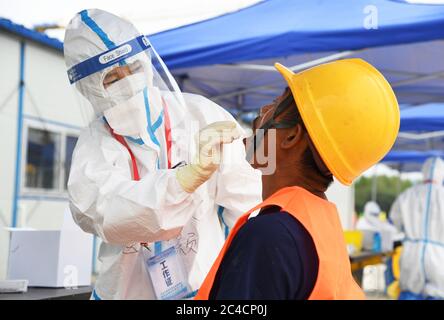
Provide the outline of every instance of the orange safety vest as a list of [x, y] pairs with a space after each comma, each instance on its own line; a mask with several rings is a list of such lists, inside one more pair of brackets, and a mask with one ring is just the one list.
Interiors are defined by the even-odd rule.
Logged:
[[312, 237], [317, 252], [319, 263], [316, 283], [309, 297], [312, 300], [328, 300], [332, 299], [347, 300], [365, 299], [365, 295], [352, 276], [350, 263], [342, 228], [335, 205], [314, 195], [303, 188], [297, 187], [286, 187], [277, 192], [260, 204], [239, 218], [226, 241], [220, 253], [203, 283], [195, 298], [197, 300], [208, 300], [219, 266], [232, 241], [239, 230], [247, 221], [250, 214], [260, 208], [276, 205], [290, 214], [302, 224]]

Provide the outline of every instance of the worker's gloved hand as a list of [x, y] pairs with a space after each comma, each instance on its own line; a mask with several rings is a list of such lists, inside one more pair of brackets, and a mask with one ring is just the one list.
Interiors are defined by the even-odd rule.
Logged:
[[222, 121], [218, 122], [215, 122], [207, 126], [200, 131], [197, 136], [197, 140], [198, 151], [195, 160], [191, 164], [181, 167], [177, 171], [176, 176], [180, 184], [186, 192], [191, 193], [195, 191], [201, 184], [208, 180], [211, 176], [219, 167], [222, 157], [222, 145], [227, 144], [232, 142], [240, 137], [240, 133], [235, 122], [229, 121]]

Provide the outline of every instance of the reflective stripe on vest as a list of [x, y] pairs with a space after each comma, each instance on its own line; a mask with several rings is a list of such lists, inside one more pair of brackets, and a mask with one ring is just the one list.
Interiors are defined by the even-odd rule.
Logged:
[[319, 263], [316, 283], [308, 299], [314, 300], [335, 299], [345, 300], [350, 299], [365, 299], [365, 295], [352, 276], [349, 257], [346, 249], [346, 245], [337, 210], [334, 204], [322, 199], [299, 187], [288, 187], [280, 190], [260, 204], [239, 218], [232, 230], [220, 253], [203, 283], [195, 299], [200, 300], [208, 300], [219, 266], [232, 241], [239, 230], [247, 221], [250, 214], [256, 210], [268, 206], [277, 205], [290, 214], [302, 224], [312, 237], [317, 252]]

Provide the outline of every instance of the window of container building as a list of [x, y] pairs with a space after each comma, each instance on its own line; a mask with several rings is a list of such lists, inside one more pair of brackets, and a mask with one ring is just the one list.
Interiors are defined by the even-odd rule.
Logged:
[[25, 175], [25, 187], [28, 191], [33, 190], [56, 191], [63, 192], [66, 188], [71, 162], [72, 154], [77, 140], [76, 136], [66, 134], [62, 132], [55, 132], [38, 128], [28, 127]]
[[78, 139], [78, 137], [70, 135], [66, 135], [65, 152], [65, 166], [64, 164], [65, 170], [65, 177], [64, 181], [66, 182], [64, 184], [65, 190], [67, 185], [70, 170], [71, 166], [72, 155], [74, 150], [75, 145]]

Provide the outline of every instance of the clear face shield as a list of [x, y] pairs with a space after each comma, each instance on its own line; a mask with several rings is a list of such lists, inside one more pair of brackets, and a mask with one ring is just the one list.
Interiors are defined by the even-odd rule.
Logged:
[[68, 70], [68, 76], [71, 83], [75, 85], [77, 89], [91, 104], [99, 121], [104, 121], [112, 130], [115, 134], [123, 136], [128, 140], [141, 146], [154, 149], [161, 155], [160, 160], [163, 164], [158, 167], [165, 167], [168, 160], [172, 138], [172, 130], [177, 134], [186, 130], [187, 125], [185, 103], [180, 89], [164, 63], [145, 36], [141, 35], [129, 41], [117, 45], [113, 48], [79, 63]]

